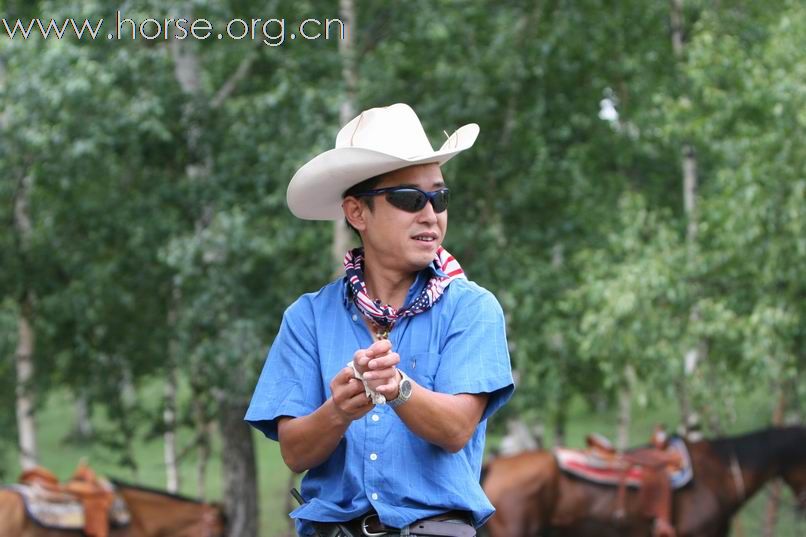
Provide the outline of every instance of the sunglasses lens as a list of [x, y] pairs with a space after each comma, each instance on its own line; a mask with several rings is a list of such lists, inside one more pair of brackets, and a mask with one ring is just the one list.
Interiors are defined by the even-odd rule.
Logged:
[[435, 193], [431, 200], [436, 213], [441, 213], [447, 209], [450, 197], [448, 189], [444, 189]]
[[413, 213], [419, 211], [425, 206], [427, 199], [424, 194], [416, 190], [408, 190], [402, 189], [400, 190], [392, 191], [387, 194], [387, 200], [394, 206], [402, 210]]

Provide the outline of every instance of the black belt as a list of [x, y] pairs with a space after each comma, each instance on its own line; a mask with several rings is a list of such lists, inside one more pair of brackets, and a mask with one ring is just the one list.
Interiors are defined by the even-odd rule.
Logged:
[[[355, 537], [406, 536], [404, 535], [431, 537], [474, 537], [476, 533], [474, 526], [469, 522], [470, 518], [468, 513], [459, 511], [453, 511], [417, 521], [404, 528], [396, 528], [384, 525], [375, 512], [371, 512], [358, 518], [338, 524], [343, 528], [348, 530]], [[336, 524], [319, 523], [320, 527], [325, 526], [327, 530], [338, 529]]]

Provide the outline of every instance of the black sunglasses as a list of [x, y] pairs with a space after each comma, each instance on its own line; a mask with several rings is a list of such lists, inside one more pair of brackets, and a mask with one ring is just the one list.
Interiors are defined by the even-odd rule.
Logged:
[[395, 207], [407, 212], [415, 213], [423, 209], [430, 200], [435, 213], [441, 213], [447, 209], [450, 197], [448, 188], [443, 188], [433, 192], [426, 192], [414, 187], [402, 187], [391, 187], [365, 191], [355, 194], [356, 197], [373, 196], [385, 194], [388, 202]]

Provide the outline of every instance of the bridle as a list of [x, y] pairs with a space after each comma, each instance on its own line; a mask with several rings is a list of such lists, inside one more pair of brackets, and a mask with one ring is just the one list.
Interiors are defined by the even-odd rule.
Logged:
[[730, 467], [735, 489], [740, 503], [744, 501], [746, 497], [746, 488], [740, 464], [734, 450], [731, 453]]

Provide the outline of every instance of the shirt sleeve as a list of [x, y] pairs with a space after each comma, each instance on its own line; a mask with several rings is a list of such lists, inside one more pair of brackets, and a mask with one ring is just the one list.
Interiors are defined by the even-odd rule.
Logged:
[[435, 378], [435, 391], [452, 394], [465, 393], [489, 395], [487, 406], [482, 416], [482, 420], [486, 419], [507, 402], [514, 392], [514, 386], [506, 337], [505, 321], [502, 309], [494, 296], [489, 292], [477, 287], [478, 292], [463, 293], [450, 324], [445, 342], [440, 352], [440, 359]]
[[324, 402], [324, 391], [316, 352], [315, 337], [311, 321], [313, 317], [309, 305], [300, 299], [287, 309], [283, 317], [280, 329], [271, 347], [245, 416], [245, 420], [273, 440], [278, 440], [277, 419], [282, 416], [298, 417], [310, 414]]

